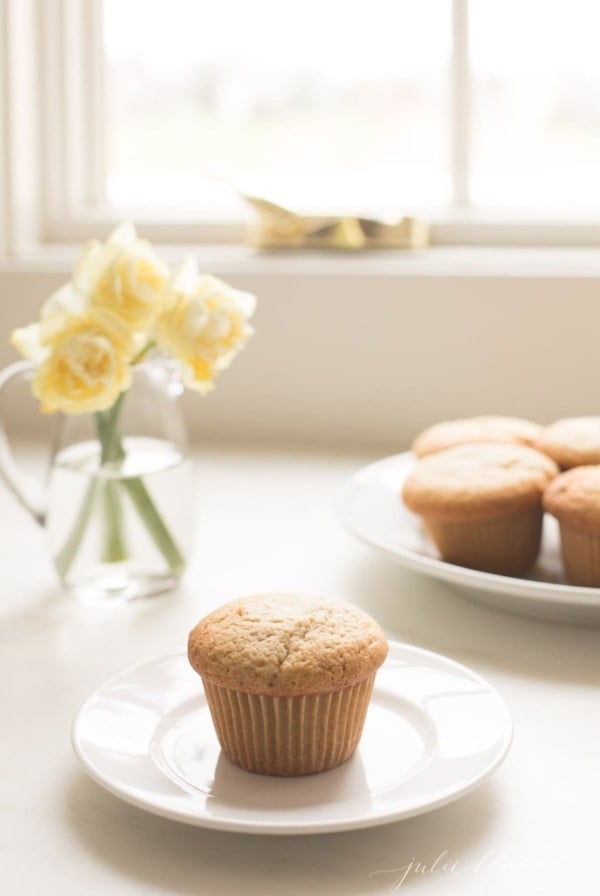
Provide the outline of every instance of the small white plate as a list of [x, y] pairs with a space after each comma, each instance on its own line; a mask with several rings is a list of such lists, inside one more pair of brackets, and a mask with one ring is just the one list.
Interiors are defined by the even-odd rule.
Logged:
[[391, 642], [389, 656], [378, 673], [361, 743], [354, 757], [341, 767], [321, 774], [297, 778], [273, 778], [245, 772], [229, 763], [220, 752], [199, 677], [192, 671], [184, 655], [164, 656], [119, 674], [96, 691], [82, 706], [72, 726], [73, 749], [86, 770], [99, 784], [126, 801], [155, 814], [197, 826], [230, 831], [269, 834], [304, 834], [364, 828], [409, 817], [443, 805], [472, 790], [501, 763], [510, 745], [512, 726], [506, 703], [489, 684], [472, 671], [444, 657], [407, 645]]
[[400, 494], [404, 481], [415, 466], [415, 457], [410, 451], [378, 461], [357, 472], [343, 490], [339, 502], [339, 517], [350, 532], [366, 543], [381, 550], [401, 564], [432, 577], [444, 580], [480, 602], [513, 612], [536, 617], [579, 623], [600, 623], [600, 589], [571, 586], [563, 579], [558, 528], [555, 519], [546, 514], [541, 551], [538, 561], [527, 577], [518, 578], [492, 574], [462, 567], [442, 561], [422, 528], [420, 520], [403, 505]]

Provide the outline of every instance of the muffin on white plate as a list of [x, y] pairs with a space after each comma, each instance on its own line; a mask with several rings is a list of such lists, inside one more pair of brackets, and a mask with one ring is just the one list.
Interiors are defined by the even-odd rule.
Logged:
[[371, 617], [350, 603], [314, 596], [291, 594], [266, 594], [243, 598], [224, 605], [201, 620], [189, 634], [188, 655], [192, 667], [202, 678], [207, 701], [223, 752], [232, 763], [246, 770], [268, 775], [297, 776], [325, 771], [346, 762], [356, 750], [362, 732], [377, 670], [387, 656], [387, 641], [380, 627]]
[[476, 443], [458, 446], [429, 456], [419, 461], [404, 483], [402, 497], [407, 507], [422, 518], [427, 532], [444, 560], [462, 566], [505, 575], [518, 575], [527, 571], [537, 558], [540, 546], [543, 520], [542, 497], [545, 489], [558, 472], [556, 464], [544, 454], [522, 445], [506, 444]]
[[592, 587], [600, 587], [600, 465], [576, 467], [560, 474], [548, 487], [544, 496], [544, 508], [558, 520], [560, 530], [562, 558], [566, 577], [571, 584]]

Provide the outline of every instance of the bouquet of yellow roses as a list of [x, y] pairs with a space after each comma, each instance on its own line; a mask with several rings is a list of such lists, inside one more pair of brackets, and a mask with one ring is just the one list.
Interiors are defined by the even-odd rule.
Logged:
[[[204, 395], [213, 390], [216, 374], [228, 366], [253, 332], [249, 322], [255, 306], [255, 296], [235, 289], [209, 274], [200, 274], [194, 259], [188, 258], [172, 273], [147, 242], [139, 240], [132, 224], [121, 224], [104, 244], [94, 240], [84, 247], [70, 281], [49, 298], [42, 307], [39, 321], [14, 331], [10, 341], [34, 366], [32, 390], [45, 414], [59, 411], [69, 415], [94, 414], [101, 466], [118, 466], [126, 454], [119, 430], [119, 420], [136, 366], [153, 350], [175, 361], [183, 385]], [[115, 479], [95, 480], [88, 487], [72, 530], [56, 559], [60, 575], [64, 577], [79, 548], [86, 524], [101, 498], [110, 534], [106, 559], [116, 563], [125, 557], [125, 548], [119, 532], [120, 502], [127, 493], [151, 537], [174, 573], [182, 570], [183, 556], [160, 515], [141, 477]]]

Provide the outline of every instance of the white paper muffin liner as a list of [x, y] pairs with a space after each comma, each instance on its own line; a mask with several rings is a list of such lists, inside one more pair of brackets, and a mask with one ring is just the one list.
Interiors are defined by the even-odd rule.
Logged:
[[566, 577], [570, 584], [588, 587], [600, 587], [600, 535], [579, 530], [561, 522], [560, 526], [562, 556]]
[[541, 507], [537, 506], [517, 514], [492, 520], [467, 522], [442, 522], [429, 519], [424, 520], [426, 528], [444, 560], [465, 567], [506, 575], [518, 575], [530, 568], [537, 558], [540, 549], [543, 515]]
[[227, 758], [236, 765], [246, 770], [266, 775], [285, 776], [298, 776], [316, 773], [332, 769], [348, 760], [355, 751], [361, 736], [375, 678], [374, 674], [349, 688], [328, 693], [299, 696], [270, 696], [250, 694], [228, 688], [203, 679], [206, 696], [220, 744]]

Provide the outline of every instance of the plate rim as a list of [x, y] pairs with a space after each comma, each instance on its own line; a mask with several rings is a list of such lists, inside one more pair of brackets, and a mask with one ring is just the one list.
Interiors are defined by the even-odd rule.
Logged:
[[335, 504], [337, 518], [346, 531], [363, 543], [401, 564], [413, 570], [434, 578], [482, 591], [504, 594], [510, 588], [511, 596], [536, 601], [541, 605], [548, 604], [565, 608], [576, 607], [583, 609], [600, 609], [600, 588], [594, 588], [508, 576], [462, 567], [437, 558], [425, 556], [406, 548], [393, 548], [378, 541], [352, 523], [349, 518], [348, 505], [355, 491], [358, 479], [372, 473], [384, 464], [405, 462], [415, 457], [411, 450], [381, 458], [360, 468], [350, 478], [339, 490]]
[[392, 823], [433, 811], [469, 794], [495, 772], [505, 759], [513, 741], [514, 727], [508, 703], [495, 686], [473, 669], [445, 655], [405, 642], [388, 640], [389, 647], [388, 660], [394, 651], [406, 649], [421, 656], [442, 662], [446, 666], [466, 674], [473, 681], [484, 686], [487, 692], [496, 699], [499, 708], [503, 711], [505, 728], [503, 738], [493, 759], [474, 777], [446, 790], [436, 799], [402, 810], [391, 810], [367, 817], [357, 816], [331, 821], [310, 820], [299, 822], [231, 820], [202, 814], [196, 816], [163, 807], [150, 800], [138, 797], [130, 787], [117, 785], [88, 759], [79, 739], [78, 727], [89, 703], [108, 687], [123, 677], [167, 659], [185, 659], [185, 652], [179, 651], [159, 654], [122, 669], [104, 681], [81, 704], [72, 721], [70, 732], [71, 745], [76, 757], [87, 774], [104, 789], [128, 804], [154, 815], [196, 827], [219, 831], [260, 835], [289, 836], [331, 833], [364, 829]]

